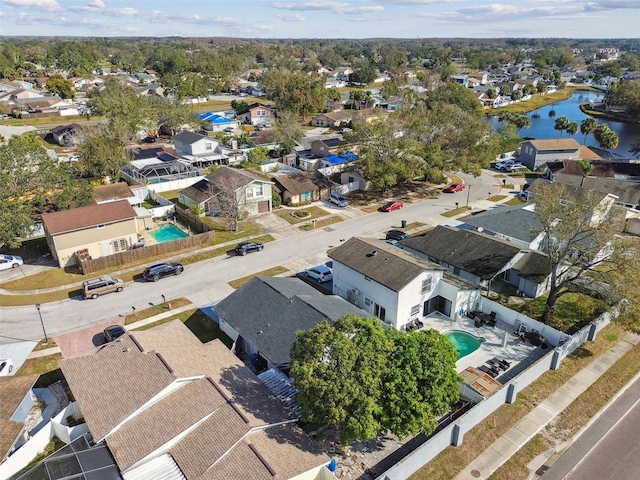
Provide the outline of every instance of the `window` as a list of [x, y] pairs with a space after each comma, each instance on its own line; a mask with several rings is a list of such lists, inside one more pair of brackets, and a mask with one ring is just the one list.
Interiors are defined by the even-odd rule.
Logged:
[[113, 244], [113, 248], [114, 252], [119, 252], [119, 246], [118, 241], [113, 241], [112, 244]]
[[212, 150], [212, 144], [208, 142], [206, 143], [205, 144], [205, 150], [210, 151]]
[[420, 305], [416, 305], [411, 308], [411, 316], [416, 315], [419, 313], [420, 309]]
[[305, 192], [300, 195], [301, 199], [301, 201], [311, 201], [312, 199], [312, 192]]
[[264, 195], [263, 194], [263, 188], [262, 184], [261, 184], [254, 187], [254, 193], [256, 197]]
[[126, 250], [126, 241], [123, 239], [121, 239], [120, 242], [120, 247], [122, 251]]
[[431, 277], [427, 278], [428, 279], [423, 280], [422, 287], [422, 294], [427, 294], [431, 289], [432, 281]]
[[370, 298], [365, 297], [365, 301], [364, 299], [365, 306], [370, 306], [372, 302]]
[[249, 199], [253, 198], [254, 194], [254, 190], [251, 188], [247, 188], [246, 191], [246, 197]]

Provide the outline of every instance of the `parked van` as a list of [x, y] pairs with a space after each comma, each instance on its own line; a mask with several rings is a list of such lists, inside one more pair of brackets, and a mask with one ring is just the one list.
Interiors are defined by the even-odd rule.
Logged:
[[115, 279], [109, 276], [103, 276], [89, 280], [83, 282], [83, 294], [84, 298], [96, 299], [98, 296], [113, 292], [121, 292], [124, 288], [124, 282], [120, 279]]

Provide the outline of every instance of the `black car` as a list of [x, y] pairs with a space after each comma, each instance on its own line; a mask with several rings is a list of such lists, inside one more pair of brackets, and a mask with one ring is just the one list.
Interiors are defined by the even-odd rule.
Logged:
[[260, 251], [264, 248], [263, 244], [256, 242], [242, 242], [235, 247], [235, 252], [240, 255], [245, 255], [248, 253]]
[[403, 240], [409, 238], [408, 234], [399, 230], [389, 230], [386, 234], [386, 240], [399, 240], [397, 241]]
[[106, 328], [103, 332], [106, 342], [110, 342], [124, 335], [126, 331], [123, 326], [117, 325], [113, 325]]
[[160, 263], [147, 267], [143, 273], [143, 277], [147, 280], [157, 282], [160, 278], [172, 275], [178, 275], [182, 273], [184, 269], [183, 265], [179, 263]]

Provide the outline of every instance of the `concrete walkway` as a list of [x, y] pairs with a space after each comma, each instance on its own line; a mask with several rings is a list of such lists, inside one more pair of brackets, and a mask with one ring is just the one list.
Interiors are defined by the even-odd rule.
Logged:
[[454, 480], [465, 480], [486, 479], [509, 459], [597, 380], [619, 359], [640, 342], [640, 336], [630, 333], [578, 373], [530, 412], [510, 430], [497, 440], [478, 457], [469, 464], [460, 474], [456, 476]]

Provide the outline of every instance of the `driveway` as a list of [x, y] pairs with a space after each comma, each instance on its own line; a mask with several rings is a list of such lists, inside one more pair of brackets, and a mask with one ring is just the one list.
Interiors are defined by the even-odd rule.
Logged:
[[97, 347], [106, 343], [104, 338], [103, 331], [106, 327], [116, 324], [120, 325], [124, 325], [124, 318], [119, 318], [116, 320], [112, 320], [90, 326], [81, 330], [74, 331], [66, 334], [54, 337], [56, 343], [60, 349], [64, 358], [73, 358], [87, 355], [93, 353]]

